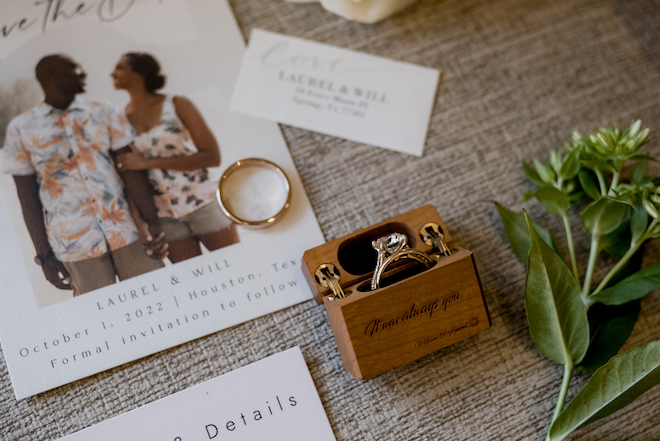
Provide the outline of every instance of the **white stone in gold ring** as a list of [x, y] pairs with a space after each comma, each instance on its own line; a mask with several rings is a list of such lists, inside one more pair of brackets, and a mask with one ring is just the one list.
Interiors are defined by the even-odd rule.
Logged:
[[380, 288], [380, 283], [384, 272], [389, 265], [401, 259], [410, 259], [415, 260], [423, 264], [428, 268], [432, 266], [434, 262], [426, 253], [409, 247], [407, 238], [404, 234], [398, 233], [392, 233], [372, 241], [372, 246], [378, 253], [376, 266], [371, 283], [371, 289], [375, 290]]
[[[383, 264], [388, 256], [404, 249], [407, 245], [407, 238], [404, 234], [398, 233], [393, 233], [386, 236], [381, 237], [372, 241], [372, 247], [377, 251], [377, 258], [376, 269], [380, 268]], [[372, 290], [373, 288], [373, 282], [372, 284]]]
[[[238, 161], [233, 164], [225, 171], [220, 179], [216, 193], [217, 199], [222, 210], [233, 222], [244, 227], [254, 229], [263, 228], [274, 224], [282, 218], [290, 206], [291, 200], [291, 187], [289, 179], [282, 169], [274, 163], [265, 159], [259, 158], [247, 158]], [[287, 196], [285, 202], [276, 214], [265, 219], [249, 220], [242, 218], [234, 213], [229, 209], [229, 205], [223, 195], [223, 187], [226, 183], [229, 177], [235, 172], [243, 168], [252, 167], [256, 167], [254, 166], [270, 169], [276, 172], [280, 178], [284, 186]]]

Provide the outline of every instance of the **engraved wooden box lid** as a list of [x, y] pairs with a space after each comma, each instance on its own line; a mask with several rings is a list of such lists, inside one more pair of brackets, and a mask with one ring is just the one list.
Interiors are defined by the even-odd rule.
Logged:
[[[304, 253], [304, 273], [317, 301], [324, 303], [344, 367], [356, 379], [368, 379], [488, 329], [491, 323], [472, 253], [457, 246], [448, 255], [432, 257], [436, 264], [423, 271], [406, 272], [406, 264], [391, 269], [393, 281], [373, 290], [370, 281], [375, 269], [377, 254], [372, 245], [373, 240], [394, 233], [405, 234], [411, 247], [428, 254], [434, 254], [434, 249], [423, 241], [420, 233], [426, 230], [428, 222], [435, 222], [443, 232], [445, 242], [451, 239], [434, 206], [426, 205], [317, 247]], [[322, 264], [331, 264], [338, 270], [340, 286], [346, 297], [336, 296], [330, 288], [322, 286], [314, 275]]]

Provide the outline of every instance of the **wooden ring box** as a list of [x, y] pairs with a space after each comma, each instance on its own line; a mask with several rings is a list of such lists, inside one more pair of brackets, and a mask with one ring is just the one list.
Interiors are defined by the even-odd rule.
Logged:
[[[472, 253], [465, 249], [453, 247], [451, 256], [445, 257], [434, 256], [434, 250], [423, 242], [419, 233], [422, 226], [429, 222], [437, 223], [444, 233], [444, 243], [452, 240], [435, 207], [426, 205], [306, 251], [303, 256], [303, 272], [317, 302], [324, 303], [344, 366], [353, 377], [359, 380], [370, 378], [486, 330], [492, 326]], [[394, 232], [405, 234], [411, 247], [431, 255], [436, 261], [435, 265], [420, 272], [408, 268], [416, 266], [409, 259], [386, 273], [382, 285], [391, 273], [414, 274], [371, 292], [370, 283], [375, 267], [377, 255], [371, 244], [372, 240]], [[323, 264], [332, 264], [339, 270], [339, 283], [347, 296], [341, 299], [330, 300], [333, 294], [330, 288], [321, 286], [314, 275], [317, 268]]]

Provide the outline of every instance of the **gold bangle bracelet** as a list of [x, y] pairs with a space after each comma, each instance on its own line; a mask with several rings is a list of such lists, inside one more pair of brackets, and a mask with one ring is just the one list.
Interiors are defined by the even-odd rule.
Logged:
[[[289, 208], [291, 200], [291, 188], [289, 179], [282, 169], [274, 163], [268, 160], [260, 158], [247, 158], [238, 161], [228, 167], [220, 179], [216, 193], [219, 204], [223, 212], [234, 222], [239, 225], [247, 228], [256, 229], [263, 228], [272, 225], [281, 219]], [[227, 201], [223, 196], [223, 185], [225, 185], [229, 177], [238, 170], [247, 168], [248, 167], [257, 167], [266, 168], [275, 171], [279, 176], [284, 185], [287, 195], [286, 201], [279, 211], [274, 215], [266, 219], [256, 220], [249, 220], [239, 217], [229, 209]]]

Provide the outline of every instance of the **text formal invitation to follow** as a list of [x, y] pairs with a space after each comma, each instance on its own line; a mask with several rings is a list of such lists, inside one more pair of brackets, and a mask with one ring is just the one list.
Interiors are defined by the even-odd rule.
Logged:
[[[226, 0], [44, 2], [2, 0], [0, 25], [6, 32], [0, 35], [0, 283], [0, 340], [17, 399], [21, 399], [290, 306], [312, 298], [299, 265], [303, 251], [323, 242], [323, 237], [281, 133], [276, 124], [230, 111], [228, 106], [246, 45]], [[249, 215], [274, 215], [270, 211], [290, 195], [290, 206], [276, 224], [257, 230], [234, 223], [223, 213], [215, 195], [221, 176], [230, 166], [246, 158], [258, 158], [277, 165], [288, 176], [290, 187], [271, 169], [255, 170], [233, 191], [232, 210]], [[129, 89], [131, 62], [160, 66], [162, 78], [153, 97], [161, 100], [162, 120], [150, 130], [137, 125]], [[170, 246], [166, 259], [151, 259], [141, 247], [138, 222], [151, 205]], [[143, 159], [160, 160], [161, 166], [130, 170], [145, 179], [122, 185], [124, 171], [117, 152], [131, 145]], [[42, 90], [66, 89], [76, 97], [64, 110], [49, 105]], [[131, 206], [128, 192], [153, 192]]]

